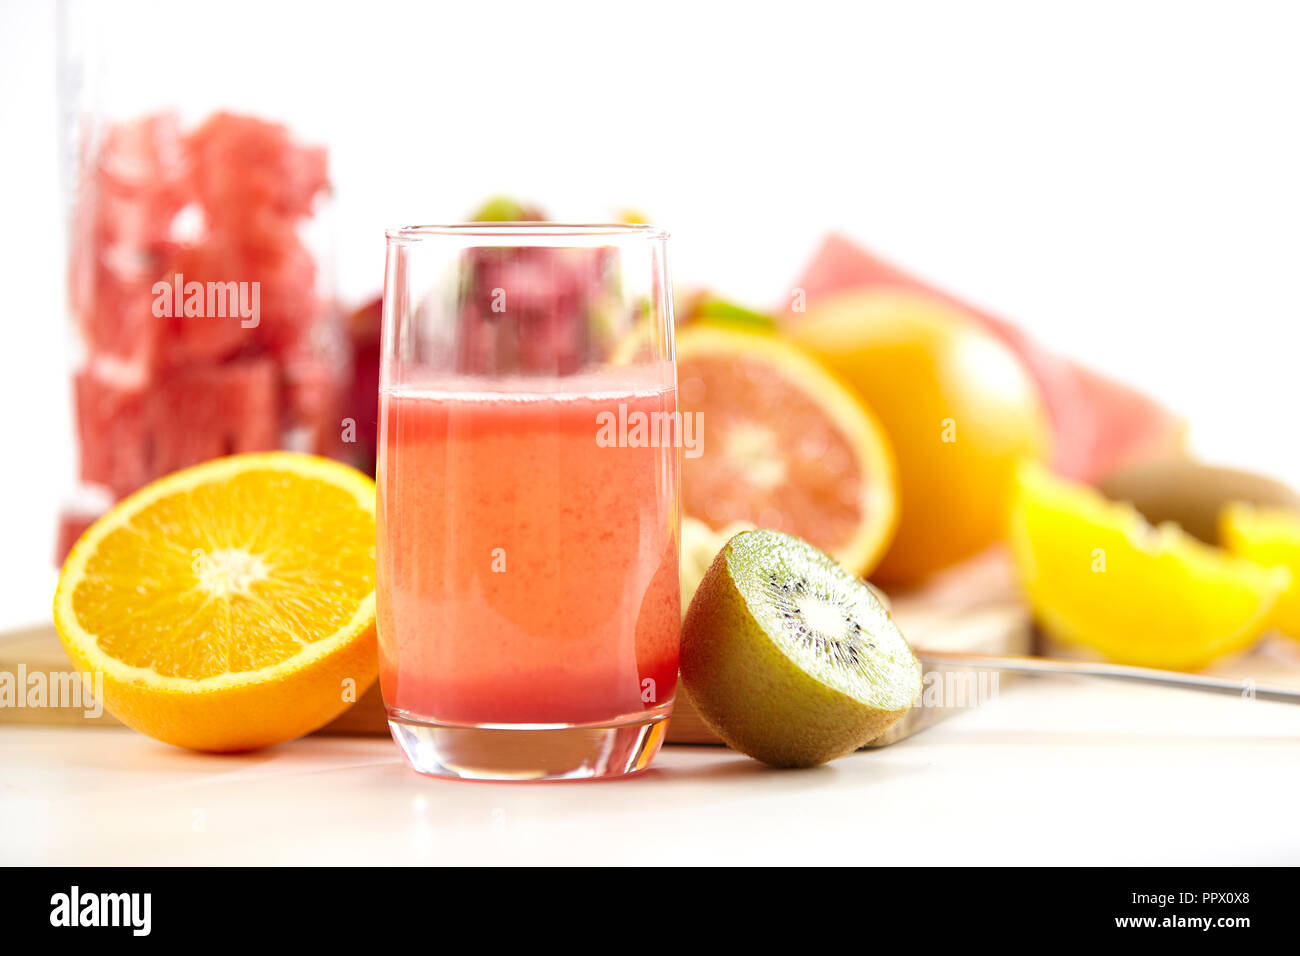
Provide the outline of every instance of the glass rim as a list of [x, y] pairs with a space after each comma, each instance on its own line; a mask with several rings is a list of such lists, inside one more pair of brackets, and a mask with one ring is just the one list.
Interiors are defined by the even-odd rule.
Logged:
[[442, 224], [423, 224], [394, 227], [385, 230], [385, 236], [391, 242], [414, 242], [437, 237], [452, 238], [456, 237], [524, 241], [576, 239], [589, 240], [632, 238], [660, 240], [670, 238], [667, 231], [653, 225], [621, 223], [578, 223], [535, 221], [503, 221], [499, 222], [469, 222]]

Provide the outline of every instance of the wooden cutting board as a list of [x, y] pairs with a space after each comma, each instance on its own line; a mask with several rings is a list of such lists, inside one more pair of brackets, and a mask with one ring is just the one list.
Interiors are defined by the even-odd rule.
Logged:
[[[901, 629], [915, 648], [1000, 654], [1028, 654], [1031, 643], [1030, 618], [1018, 598], [1005, 559], [993, 553], [977, 559], [939, 577], [919, 591], [891, 595], [892, 614]], [[67, 675], [72, 669], [51, 624], [0, 636], [0, 675], [11, 674], [25, 687], [22, 677], [38, 673]], [[84, 726], [121, 726], [107, 711], [93, 718], [77, 707], [0, 706], [0, 724]], [[319, 732], [325, 734], [388, 734], [384, 709], [377, 682], [347, 711]], [[679, 693], [667, 737], [669, 743], [721, 743], [705, 725], [688, 699]], [[942, 707], [916, 708], [872, 746], [890, 744], [948, 716], [952, 711]]]

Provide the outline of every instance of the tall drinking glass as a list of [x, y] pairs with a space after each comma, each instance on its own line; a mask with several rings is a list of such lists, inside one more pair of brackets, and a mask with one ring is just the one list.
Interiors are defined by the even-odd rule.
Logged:
[[392, 734], [411, 766], [424, 774], [483, 779], [543, 779], [622, 775], [645, 768], [661, 746], [675, 691], [679, 640], [678, 459], [683, 424], [676, 406], [676, 376], [665, 233], [648, 226], [499, 223], [399, 228], [387, 232], [378, 473], [378, 617], [382, 689]]

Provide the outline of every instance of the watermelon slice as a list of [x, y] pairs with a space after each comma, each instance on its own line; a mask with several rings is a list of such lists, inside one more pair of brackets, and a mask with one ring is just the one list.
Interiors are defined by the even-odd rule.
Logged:
[[[867, 287], [895, 287], [928, 294], [958, 308], [1003, 340], [1020, 358], [1040, 388], [1055, 434], [1055, 471], [1076, 480], [1093, 481], [1123, 464], [1173, 451], [1182, 445], [1185, 426], [1182, 420], [1142, 393], [1040, 348], [1024, 331], [1007, 321], [972, 306], [916, 278], [840, 236], [834, 233], [827, 237], [794, 287], [802, 289], [808, 302], [835, 292]], [[784, 321], [798, 322], [799, 316], [786, 302], [782, 309]]]

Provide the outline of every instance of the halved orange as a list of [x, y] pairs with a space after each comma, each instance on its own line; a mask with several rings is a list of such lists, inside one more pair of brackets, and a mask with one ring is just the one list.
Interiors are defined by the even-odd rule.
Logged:
[[310, 732], [336, 717], [372, 683], [377, 673], [374, 596], [375, 564], [375, 491], [373, 481], [350, 467], [310, 455], [277, 452], [230, 456], [170, 474], [123, 500], [83, 535], [64, 564], [54, 601], [54, 622], [67, 653], [83, 674], [103, 673], [104, 706], [124, 723], [159, 740], [200, 750], [235, 751], [271, 745]]
[[853, 574], [868, 575], [888, 545], [897, 522], [897, 488], [892, 450], [881, 426], [864, 403], [811, 356], [775, 335], [697, 324], [678, 333], [677, 344], [679, 403], [682, 412], [699, 413], [702, 432], [701, 453], [696, 457], [686, 448], [682, 458], [683, 512], [717, 531], [737, 523], [780, 530], [799, 536], [831, 555]]

